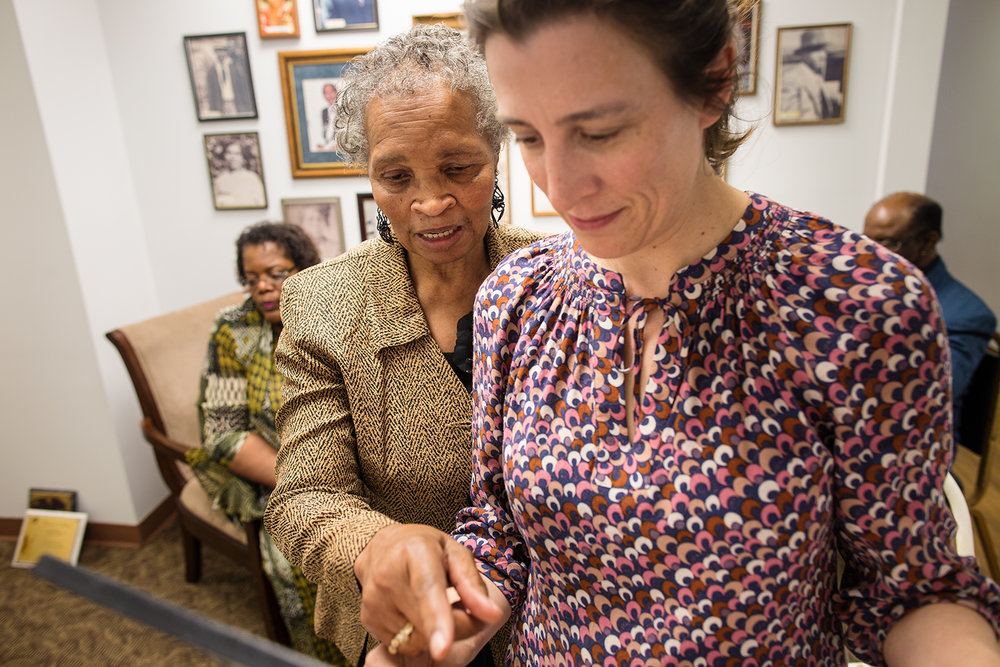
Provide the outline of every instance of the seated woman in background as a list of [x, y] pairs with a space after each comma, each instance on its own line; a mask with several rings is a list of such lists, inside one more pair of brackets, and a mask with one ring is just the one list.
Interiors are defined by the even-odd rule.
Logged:
[[[244, 522], [261, 518], [269, 495], [275, 484], [274, 465], [279, 443], [273, 419], [280, 404], [282, 378], [274, 368], [273, 347], [282, 326], [279, 302], [284, 279], [319, 262], [319, 251], [301, 228], [288, 223], [261, 223], [245, 229], [236, 241], [236, 265], [238, 278], [250, 293], [244, 303], [225, 308], [217, 314], [202, 371], [199, 404], [203, 449], [191, 450], [187, 460], [213, 502], [235, 521]], [[333, 644], [316, 636], [313, 630], [314, 585], [306, 580], [299, 569], [290, 566], [262, 529], [260, 539], [264, 568], [273, 587], [295, 650], [334, 664], [343, 664], [343, 658]]]
[[[320, 586], [315, 616], [319, 635], [333, 639], [352, 663], [360, 663], [375, 644], [359, 622], [361, 588], [367, 586], [366, 559], [392, 549], [397, 522], [420, 524], [437, 534], [453, 526], [455, 511], [468, 504], [471, 469], [471, 314], [476, 288], [504, 256], [543, 235], [496, 223], [504, 208], [497, 184], [498, 156], [508, 131], [495, 120], [495, 99], [482, 58], [457, 32], [447, 27], [416, 25], [409, 33], [391, 38], [350, 65], [338, 98], [338, 145], [353, 163], [366, 167], [379, 213], [379, 238], [369, 240], [337, 258], [291, 278], [282, 292], [283, 331], [276, 350], [277, 368], [285, 376], [284, 399], [277, 421], [282, 445], [278, 458], [277, 483], [265, 516], [267, 528], [286, 556]], [[492, 665], [488, 650], [479, 659]]]
[[[954, 523], [942, 489], [952, 450], [947, 341], [934, 291], [900, 258], [858, 233], [727, 184], [716, 171], [744, 138], [730, 131], [735, 67], [734, 14], [723, 0], [473, 0], [465, 4], [470, 32], [483, 47], [502, 120], [513, 129], [529, 174], [573, 230], [511, 254], [482, 285], [475, 302], [473, 506], [459, 513], [453, 539], [398, 526], [395, 549], [370, 560], [362, 621], [385, 645], [369, 657], [370, 665], [389, 664], [427, 649], [444, 664], [463, 664], [509, 615], [515, 618], [508, 665], [844, 665], [846, 647], [871, 664], [999, 665], [1000, 588], [954, 551]], [[844, 577], [837, 581], [837, 552], [845, 559]], [[465, 605], [451, 606], [449, 583]]]

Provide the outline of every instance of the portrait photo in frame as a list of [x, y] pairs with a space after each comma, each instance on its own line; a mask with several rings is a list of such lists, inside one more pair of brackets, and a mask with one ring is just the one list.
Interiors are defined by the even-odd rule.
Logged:
[[761, 4], [761, 0], [754, 0], [739, 17], [740, 40], [739, 47], [739, 56], [737, 62], [737, 95], [752, 95], [756, 93], [757, 81]]
[[370, 48], [290, 52], [278, 53], [292, 173], [293, 177], [354, 176], [364, 174], [363, 169], [349, 166], [337, 150], [333, 123], [336, 117], [336, 100], [342, 80], [343, 71], [351, 58], [367, 52]]
[[378, 208], [372, 193], [357, 193], [357, 200], [361, 238], [361, 242], [378, 237], [376, 216]]
[[376, 0], [312, 0], [316, 32], [323, 32], [351, 30], [377, 30], [379, 26]]
[[259, 35], [261, 39], [299, 37], [300, 33], [299, 26], [297, 0], [255, 0]]
[[342, 221], [340, 197], [323, 197], [321, 198], [297, 198], [281, 200], [283, 220], [301, 227], [315, 243], [323, 260], [331, 259], [343, 253], [345, 249]]
[[214, 205], [217, 210], [246, 209], [267, 209], [267, 200], [263, 174], [258, 132], [245, 132], [243, 133], [229, 133], [207, 134], [203, 137], [210, 178]]
[[783, 27], [778, 27], [774, 111], [774, 125], [832, 124], [843, 122], [845, 117], [849, 58], [852, 23]]
[[183, 36], [183, 42], [198, 121], [205, 121], [256, 118], [258, 114], [256, 105], [245, 32], [235, 33]]

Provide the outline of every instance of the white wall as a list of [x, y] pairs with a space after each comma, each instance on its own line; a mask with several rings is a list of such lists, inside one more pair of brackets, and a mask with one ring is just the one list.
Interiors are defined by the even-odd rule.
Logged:
[[[8, 222], [13, 272], [20, 282], [4, 281], [5, 303], [13, 305], [0, 339], [14, 358], [3, 393], [5, 484], [0, 485], [0, 518], [21, 516], [30, 486], [75, 488], [93, 521], [137, 523], [166, 495], [138, 430], [139, 411], [124, 369], [103, 333], [113, 327], [234, 290], [233, 241], [244, 226], [265, 218], [279, 219], [281, 198], [339, 195], [348, 246], [359, 240], [355, 193], [371, 191], [364, 177], [292, 179], [276, 52], [368, 46], [411, 25], [411, 14], [456, 11], [461, 0], [378, 0], [381, 30], [315, 34], [307, 0], [299, 0], [301, 38], [260, 41], [251, 0], [136, 2], [132, 0], [0, 0], [3, 60], [4, 138], [2, 191], [11, 221], [25, 221], [23, 230]], [[764, 0], [758, 94], [741, 100], [741, 114], [760, 123], [752, 140], [734, 157], [729, 181], [858, 229], [865, 211], [887, 186], [924, 189], [931, 144], [930, 128], [948, 4], [939, 0]], [[774, 128], [769, 113], [773, 88], [776, 26], [841, 22], [854, 23], [845, 124]], [[182, 45], [182, 35], [246, 31], [259, 114], [257, 120], [197, 122]], [[259, 131], [269, 206], [268, 211], [214, 211], [202, 144], [204, 133]], [[515, 151], [511, 161], [512, 213], [515, 223], [550, 229], [562, 228], [557, 218], [532, 218], [527, 176]]]
[[991, 115], [1000, 107], [1000, 3], [993, 0], [952, 0], [948, 21], [945, 56], [943, 61], [940, 94], [937, 101], [930, 170], [927, 187], [928, 194], [940, 201], [944, 210], [944, 239], [939, 248], [951, 272], [983, 298], [996, 314], [1000, 314], [1000, 275], [995, 271], [1000, 257], [1000, 229], [994, 196], [1000, 183], [1000, 133]]
[[[907, 184], [909, 188], [923, 190], [929, 149], [930, 129], [927, 109], [933, 110], [948, 2], [936, 0], [783, 0], [763, 0], [759, 72], [757, 94], [740, 100], [739, 116], [757, 126], [748, 143], [731, 160], [727, 180], [737, 187], [754, 190], [793, 207], [816, 212], [850, 228], [860, 230], [868, 208], [883, 193], [883, 180]], [[776, 34], [779, 26], [794, 26], [852, 22], [844, 123], [831, 125], [774, 126], [770, 110], [773, 102], [776, 60]]]
[[[109, 218], [98, 210], [87, 215], [88, 204], [69, 188], [60, 193], [58, 173], [73, 165], [58, 162], [61, 148], [47, 135], [32, 86], [34, 72], [30, 72], [12, 3], [0, 1], [0, 46], [4, 103], [0, 105], [0, 176], [5, 211], [3, 265], [8, 277], [0, 283], [4, 314], [0, 343], [5, 351], [4, 382], [0, 383], [0, 407], [4, 434], [1, 447], [5, 464], [0, 493], [0, 517], [20, 516], [27, 505], [29, 487], [77, 489], [87, 510], [109, 522], [134, 522], [135, 510], [128, 471], [129, 457], [121, 450], [97, 358], [100, 354], [91, 316], [103, 310], [96, 293], [104, 293], [104, 311], [114, 309], [111, 297], [128, 273], [104, 276], [101, 286], [94, 268], [103, 263], [105, 270], [130, 269], [128, 256], [119, 261], [95, 247], [81, 255], [77, 251], [73, 227], [76, 217], [87, 217], [84, 223], [99, 227]], [[113, 110], [113, 97], [106, 95], [100, 102]], [[84, 167], [79, 181], [86, 181], [90, 171]]]

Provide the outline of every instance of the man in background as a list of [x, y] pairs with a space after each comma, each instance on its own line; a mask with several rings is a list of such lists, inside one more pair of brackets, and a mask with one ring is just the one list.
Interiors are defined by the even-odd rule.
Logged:
[[923, 272], [936, 293], [942, 309], [951, 351], [952, 373], [952, 396], [956, 433], [958, 429], [961, 403], [973, 373], [983, 357], [990, 340], [996, 330], [997, 320], [990, 308], [973, 292], [950, 274], [935, 247], [942, 238], [942, 207], [927, 196], [910, 192], [897, 192], [887, 196], [872, 206], [865, 219], [864, 234], [909, 261]]

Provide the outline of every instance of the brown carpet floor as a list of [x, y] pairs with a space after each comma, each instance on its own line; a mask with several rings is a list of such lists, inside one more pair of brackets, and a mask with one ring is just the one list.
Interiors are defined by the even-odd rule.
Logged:
[[[0, 666], [60, 665], [159, 666], [165, 665], [220, 666], [227, 663], [149, 627], [35, 577], [30, 570], [11, 566], [15, 542], [0, 540]], [[220, 554], [204, 547], [201, 581], [193, 585], [184, 581], [183, 554], [176, 520], [172, 520], [149, 544], [139, 549], [84, 544], [78, 565], [260, 636], [265, 636], [251, 576]]]

